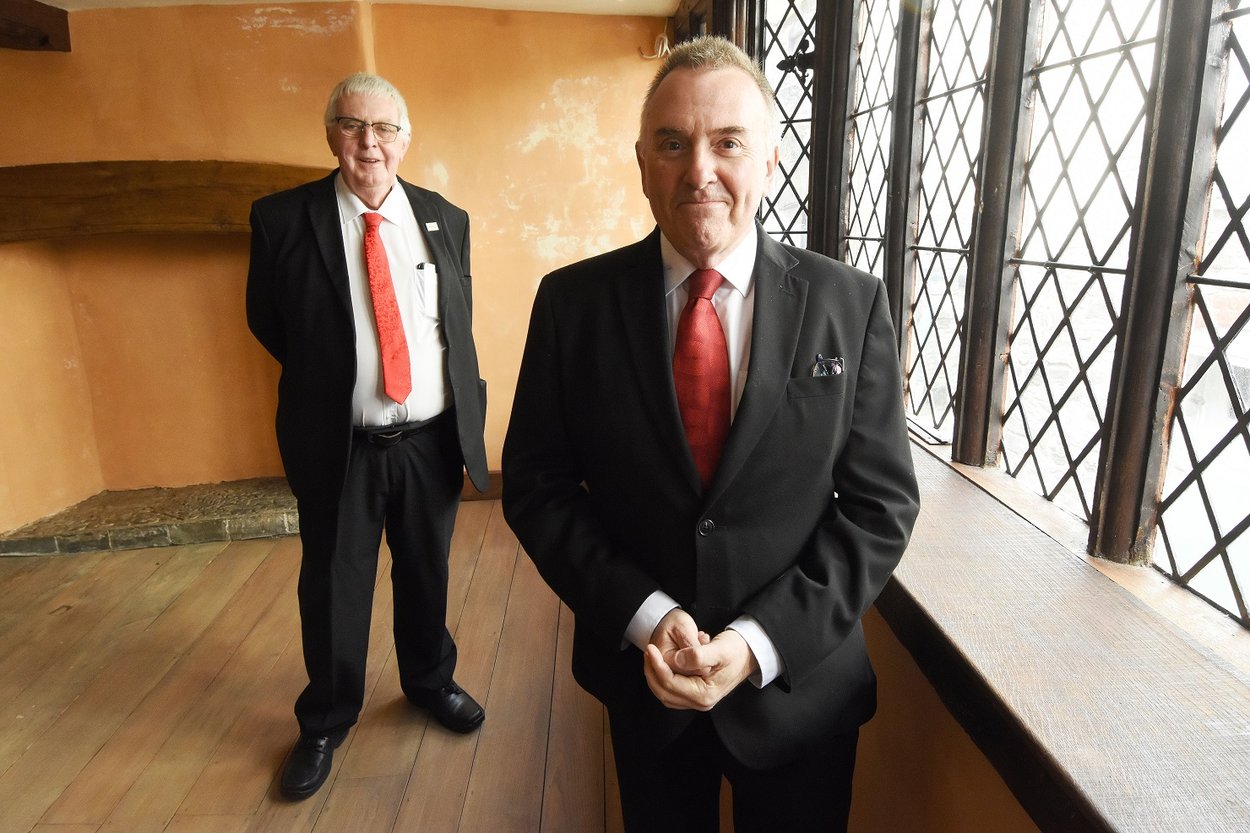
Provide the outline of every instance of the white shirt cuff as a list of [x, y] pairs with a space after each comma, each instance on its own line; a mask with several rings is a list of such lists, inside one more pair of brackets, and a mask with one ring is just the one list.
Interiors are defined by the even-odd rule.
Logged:
[[784, 672], [783, 662], [773, 642], [756, 619], [748, 615], [743, 615], [728, 625], [726, 629], [736, 631], [742, 636], [755, 657], [759, 670], [747, 679], [758, 688], [762, 688], [770, 683]]
[[656, 627], [668, 612], [680, 606], [672, 597], [662, 591], [656, 590], [646, 599], [635, 614], [627, 627], [622, 645], [622, 650], [631, 643], [642, 651], [649, 644], [650, 638]]

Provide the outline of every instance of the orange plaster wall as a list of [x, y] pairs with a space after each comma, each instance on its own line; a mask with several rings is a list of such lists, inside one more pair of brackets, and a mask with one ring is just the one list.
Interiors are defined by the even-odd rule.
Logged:
[[0, 154], [0, 165], [79, 161], [151, 159], [220, 159], [332, 166], [319, 127], [327, 93], [343, 75], [369, 66], [369, 4], [340, 3], [258, 7], [198, 5], [82, 11], [70, 13], [72, 52], [48, 53], [0, 50], [0, 102], [27, 122], [57, 126], [36, 136], [8, 137]]
[[497, 470], [534, 292], [541, 277], [552, 269], [642, 238], [655, 224], [640, 187], [634, 151], [640, 103], [657, 65], [639, 58], [638, 49], [652, 44], [665, 23], [660, 20], [555, 14], [529, 14], [405, 5], [375, 6], [378, 71], [406, 91], [415, 135], [400, 175], [439, 191], [470, 212], [472, 220], [475, 332], [483, 374], [490, 386], [486, 439], [490, 466]]
[[89, 376], [101, 470], [110, 489], [209, 482], [282, 474], [271, 427], [278, 369], [246, 329], [243, 297], [249, 244], [245, 235], [131, 235], [73, 240], [65, 244], [69, 284], [82, 351]]
[[[283, 6], [190, 6], [89, 11], [71, 13], [72, 53], [0, 52], [0, 108], [55, 129], [0, 142], [0, 165], [124, 159], [220, 159], [334, 167], [320, 123], [326, 97], [332, 85], [349, 72], [370, 68], [392, 79], [408, 97], [417, 133], [400, 176], [442, 192], [472, 215], [475, 333], [491, 396], [486, 437], [490, 466], [498, 467], [532, 295], [541, 274], [573, 260], [639, 238], [652, 227], [632, 153], [639, 101], [655, 65], [638, 57], [665, 25], [658, 19], [507, 12], [428, 6], [339, 3]], [[178, 485], [281, 473], [272, 436], [276, 367], [247, 333], [241, 309], [247, 258], [247, 235], [163, 236], [80, 238], [32, 248], [0, 245], [0, 266], [13, 274], [0, 288], [0, 321], [28, 308], [30, 289], [46, 271], [59, 276], [60, 319], [69, 322], [81, 377], [77, 387], [58, 389], [90, 423], [75, 425], [91, 441], [85, 454], [88, 477], [77, 470], [83, 454], [66, 446], [61, 428], [43, 421], [32, 427], [35, 441], [0, 435], [0, 461], [36, 447], [51, 457], [37, 473], [20, 464], [7, 466], [2, 478], [11, 498], [0, 517], [5, 529], [39, 517], [101, 490]], [[178, 395], [163, 394], [164, 379], [181, 373], [186, 383]], [[28, 487], [73, 469], [57, 489]], [[18, 382], [0, 368], [0, 387]]]
[[71, 293], [58, 265], [60, 260], [55, 247], [42, 243], [0, 245], [0, 413], [0, 529], [10, 529], [69, 505], [101, 490], [103, 483], [93, 427], [93, 412], [74, 319]]

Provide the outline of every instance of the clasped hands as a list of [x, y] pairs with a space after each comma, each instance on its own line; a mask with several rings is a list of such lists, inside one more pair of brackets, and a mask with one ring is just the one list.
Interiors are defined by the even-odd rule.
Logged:
[[674, 608], [657, 625], [644, 652], [644, 673], [650, 690], [668, 708], [708, 711], [757, 670], [757, 662], [743, 637], [734, 630], [725, 630], [713, 638], [699, 629], [692, 617], [680, 608]]

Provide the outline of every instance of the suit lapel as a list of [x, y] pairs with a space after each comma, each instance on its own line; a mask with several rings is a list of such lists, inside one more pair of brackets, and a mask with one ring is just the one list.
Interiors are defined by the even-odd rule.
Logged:
[[744, 389], [708, 499], [715, 499], [741, 470], [745, 462], [757, 445], [785, 394], [802, 324], [808, 286], [808, 282], [790, 273], [797, 261], [779, 244], [756, 227], [760, 238], [754, 277], [755, 299], [749, 369]]
[[334, 185], [336, 171], [325, 178], [315, 183], [308, 206], [310, 223], [328, 276], [341, 302], [350, 313], [352, 307], [346, 261], [337, 198]]

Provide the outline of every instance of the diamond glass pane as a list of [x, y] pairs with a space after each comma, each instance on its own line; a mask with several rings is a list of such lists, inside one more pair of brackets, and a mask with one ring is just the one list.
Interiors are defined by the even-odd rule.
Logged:
[[1010, 401], [1004, 414], [1003, 459], [1008, 473], [1079, 517], [1089, 519], [1098, 459], [1099, 430], [1105, 415], [1105, 404], [1112, 369], [1118, 304], [1123, 292], [1123, 275], [1022, 264], [1015, 269], [1013, 285], [1017, 319], [1010, 336], [1010, 356], [1006, 376]]
[[897, 0], [860, 0], [856, 52], [847, 152], [848, 188], [843, 260], [858, 268], [880, 275], [883, 267], [883, 251], [891, 128], [891, 107], [894, 83], [897, 36]]
[[1158, 0], [1045, 0], [1041, 58], [1029, 74], [1033, 120], [1022, 187], [1023, 217], [1015, 265], [1013, 316], [1008, 362], [1002, 452], [1008, 471], [1051, 500], [1087, 521], [1090, 517], [1101, 430], [1105, 413], [1142, 146], [1146, 96], [1154, 62], [1160, 11]]
[[1174, 412], [1154, 556], [1155, 566], [1250, 627], [1245, 600], [1236, 576], [1250, 571], [1250, 491], [1246, 487], [1250, 465], [1250, 375], [1250, 289], [1197, 285], [1183, 382]]
[[1201, 277], [1247, 285], [1250, 268], [1250, 236], [1247, 231], [1250, 219], [1250, 170], [1245, 149], [1250, 146], [1250, 62], [1246, 54], [1250, 49], [1250, 18], [1244, 13], [1234, 19], [1228, 43], [1226, 85], [1222, 109], [1222, 120], [1216, 135], [1217, 151], [1207, 223], [1206, 242], [1199, 269]]
[[1244, 150], [1250, 140], [1250, 70], [1245, 44], [1250, 38], [1250, 15], [1233, 16], [1226, 54], [1226, 75], [1204, 242], [1194, 278], [1190, 330], [1181, 383], [1173, 413], [1154, 559], [1159, 570], [1250, 627], [1245, 593], [1250, 577], [1250, 434], [1250, 244], [1246, 230], [1250, 190], [1250, 163]]
[[915, 110], [920, 138], [918, 212], [909, 254], [915, 277], [908, 336], [907, 381], [909, 414], [913, 422], [940, 440], [950, 441], [953, 431], [953, 406], [961, 349], [960, 331], [964, 302], [970, 242], [977, 200], [975, 184], [981, 157], [980, 139], [984, 112], [984, 88], [992, 34], [993, 0], [934, 0], [930, 9], [930, 37], [921, 47], [928, 50], [929, 77], [919, 91]]
[[806, 248], [809, 212], [811, 130], [814, 83], [813, 72], [799, 69], [783, 70], [778, 64], [799, 54], [814, 51], [816, 0], [771, 0], [764, 3], [763, 68], [777, 98], [781, 119], [780, 163], [774, 176], [771, 192], [765, 196], [761, 210], [761, 218], [765, 231], [778, 240]]

